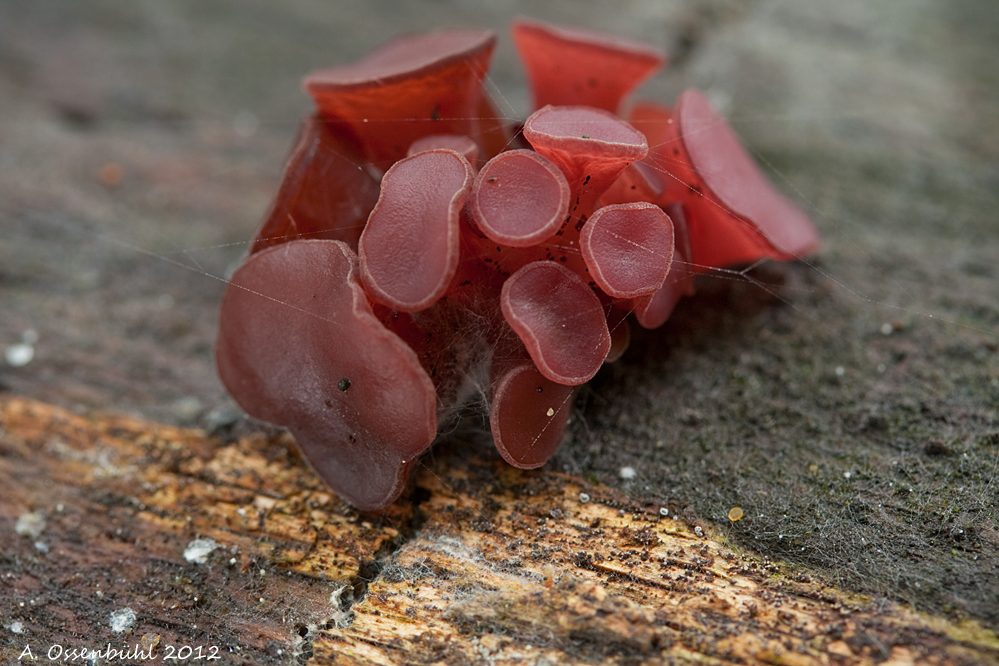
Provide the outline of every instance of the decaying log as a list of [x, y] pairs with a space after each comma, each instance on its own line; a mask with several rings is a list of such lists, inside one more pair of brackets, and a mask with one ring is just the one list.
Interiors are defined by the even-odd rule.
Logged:
[[954, 623], [830, 588], [812, 576], [735, 551], [713, 536], [709, 525], [693, 525], [577, 478], [541, 471], [521, 472], [496, 461], [471, 460], [422, 465], [409, 498], [381, 516], [361, 515], [327, 492], [294, 453], [287, 435], [256, 433], [233, 441], [120, 416], [83, 417], [40, 403], [9, 397], [0, 403], [0, 663], [17, 663], [27, 646], [39, 662], [53, 645], [94, 650], [138, 646], [161, 658], [184, 646], [223, 658], [217, 663], [330, 664], [592, 663], [651, 664], [679, 662], [797, 664], [999, 663], [999, 639], [973, 622]]

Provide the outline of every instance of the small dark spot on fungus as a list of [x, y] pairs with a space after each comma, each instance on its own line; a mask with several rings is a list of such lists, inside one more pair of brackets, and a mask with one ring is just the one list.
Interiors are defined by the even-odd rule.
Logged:
[[349, 389], [351, 385], [351, 381], [346, 376], [339, 381], [337, 386], [340, 391], [345, 392]]

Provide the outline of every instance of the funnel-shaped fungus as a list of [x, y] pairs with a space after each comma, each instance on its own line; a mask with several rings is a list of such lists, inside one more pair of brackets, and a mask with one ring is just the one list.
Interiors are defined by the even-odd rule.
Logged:
[[485, 165], [476, 179], [470, 198], [470, 209], [474, 220], [480, 231], [495, 242], [514, 247], [528, 247], [537, 244], [556, 233], [563, 224], [568, 210], [570, 190], [565, 177], [554, 164], [534, 151], [524, 150], [511, 150], [496, 156]]
[[582, 254], [592, 277], [605, 293], [616, 298], [631, 298], [655, 292], [663, 286], [673, 258], [674, 240], [672, 224], [660, 207], [649, 203], [631, 203], [608, 206], [598, 209], [590, 218], [581, 232], [580, 243]]
[[470, 138], [464, 135], [444, 134], [437, 134], [423, 137], [413, 142], [407, 151], [407, 157], [411, 157], [419, 153], [439, 149], [451, 150], [458, 153], [474, 166], [477, 162], [479, 151], [478, 145]]
[[556, 164], [563, 171], [574, 197], [570, 204], [570, 215], [587, 217], [596, 204], [597, 199], [621, 174], [630, 164], [645, 157], [648, 143], [642, 134], [609, 112], [589, 107], [578, 106], [566, 107], [546, 106], [529, 117], [522, 132], [534, 149]]
[[534, 109], [550, 104], [559, 105], [585, 105], [616, 113], [625, 97], [664, 65], [665, 57], [660, 51], [642, 44], [583, 29], [552, 25], [518, 18], [513, 24], [512, 33], [519, 53], [524, 64], [534, 97]]
[[467, 160], [454, 151], [440, 149], [421, 153], [399, 161], [386, 172], [381, 182], [381, 194], [360, 237], [359, 248], [362, 281], [372, 299], [401, 311], [416, 311], [426, 309], [443, 296], [459, 264], [459, 215], [471, 188], [473, 172]]
[[233, 397], [251, 416], [289, 427], [305, 457], [329, 486], [360, 509], [381, 508], [395, 499], [404, 487], [410, 464], [436, 437], [436, 397], [433, 385], [411, 349], [381, 325], [374, 315], [358, 280], [357, 258], [345, 243], [326, 240], [297, 240], [256, 253], [233, 275], [222, 305], [216, 356], [220, 376]]
[[571, 399], [574, 387], [556, 383], [543, 376], [529, 359], [507, 369], [496, 379], [490, 415], [490, 424], [496, 448], [507, 463], [522, 469], [533, 469], [541, 466], [552, 456], [562, 440], [572, 405]]
[[671, 127], [679, 162], [687, 164], [678, 193], [689, 210], [691, 219], [690, 235], [694, 263], [705, 266], [724, 266], [753, 262], [764, 257], [788, 260], [798, 258], [813, 251], [818, 241], [817, 232], [804, 214], [773, 187], [760, 171], [728, 124], [714, 111], [702, 93], [688, 89], [679, 98]]
[[495, 36], [489, 31], [467, 30], [450, 30], [400, 38], [353, 64], [316, 71], [307, 76], [303, 84], [306, 91], [314, 98], [321, 115], [343, 122], [364, 146], [366, 159], [384, 169], [406, 155], [407, 149], [414, 141], [428, 134], [460, 134], [478, 138], [480, 130], [477, 120], [483, 94], [482, 88], [495, 44]]
[[318, 117], [309, 117], [304, 120], [295, 146], [285, 167], [282, 186], [251, 246], [253, 252], [298, 238], [342, 240], [355, 249], [365, 222], [378, 197], [378, 184], [362, 167], [361, 151], [355, 141]]
[[542, 375], [555, 382], [568, 385], [578, 385], [590, 380], [600, 368], [610, 349], [610, 337], [602, 307], [599, 300], [590, 288], [574, 273], [553, 262], [538, 261], [528, 264], [516, 272], [503, 284], [500, 301], [503, 316], [523, 342]]
[[445, 31], [401, 38], [356, 63], [310, 74], [303, 84], [318, 106], [318, 115], [305, 121], [284, 173], [281, 188], [243, 266], [237, 270], [223, 300], [216, 357], [220, 375], [237, 402], [252, 416], [289, 427], [304, 455], [328, 485], [360, 509], [381, 509], [398, 496], [415, 459], [464, 406], [486, 395], [496, 448], [506, 461], [523, 469], [542, 466], [558, 448], [568, 423], [574, 387], [590, 380], [603, 364], [620, 357], [629, 344], [631, 315], [646, 329], [663, 325], [682, 296], [694, 293], [693, 273], [764, 258], [790, 259], [812, 250], [818, 240], [810, 222], [762, 176], [732, 131], [695, 90], [683, 93], [675, 109], [653, 103], [635, 104], [627, 122], [615, 115], [627, 95], [664, 62], [657, 50], [589, 32], [519, 20], [513, 31], [539, 107], [514, 139], [482, 87], [495, 39], [484, 31]]

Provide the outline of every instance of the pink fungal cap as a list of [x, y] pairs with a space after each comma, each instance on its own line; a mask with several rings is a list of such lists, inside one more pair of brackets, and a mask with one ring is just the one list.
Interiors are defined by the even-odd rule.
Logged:
[[531, 360], [524, 361], [506, 369], [496, 378], [489, 418], [495, 446], [501, 455], [509, 464], [522, 469], [532, 469], [542, 466], [556, 451], [562, 440], [571, 410], [574, 387], [554, 382], [542, 375]]
[[631, 203], [607, 206], [599, 209], [589, 218], [580, 235], [580, 247], [590, 274], [603, 291], [614, 298], [631, 298], [655, 292], [663, 286], [673, 258], [674, 248], [673, 227], [668, 217], [657, 205], [648, 203]]
[[416, 140], [410, 146], [407, 152], [407, 157], [411, 157], [419, 153], [437, 149], [444, 149], [456, 152], [466, 159], [470, 164], [475, 165], [478, 159], [479, 149], [477, 144], [470, 138], [464, 135], [442, 134], [435, 134], [426, 136]]
[[531, 358], [543, 376], [554, 382], [566, 385], [578, 385], [590, 380], [596, 373], [607, 356], [611, 345], [611, 340], [602, 306], [596, 295], [575, 273], [552, 261], [535, 261], [524, 266], [506, 280], [501, 289], [500, 306], [504, 318], [526, 347]]
[[728, 124], [712, 108], [704, 95], [695, 90], [686, 90], [679, 98], [672, 127], [680, 160], [689, 163], [689, 168], [682, 178], [687, 185], [679, 192], [694, 222], [690, 229], [693, 261], [700, 265], [717, 267], [754, 262], [765, 257], [787, 260], [799, 258], [813, 251], [818, 243], [817, 232], [805, 214], [775, 189], [758, 168]]
[[378, 184], [360, 165], [363, 161], [360, 150], [353, 140], [322, 119], [314, 116], [304, 119], [297, 140], [287, 162], [278, 193], [262, 225], [255, 235], [251, 247], [251, 253], [298, 238], [342, 240], [355, 249], [366, 220], [378, 197]]
[[304, 79], [303, 87], [314, 99], [322, 115], [334, 118], [346, 124], [364, 145], [366, 159], [385, 167], [406, 155], [407, 148], [417, 139], [428, 134], [463, 134], [478, 139], [480, 128], [478, 120], [483, 98], [482, 86], [495, 44], [495, 37], [490, 31], [468, 30], [447, 30], [427, 34], [401, 37], [352, 64], [313, 72]]
[[631, 163], [641, 159], [648, 153], [645, 136], [609, 112], [594, 108], [578, 106], [562, 107], [547, 106], [532, 114], [526, 121], [523, 133], [534, 149], [556, 164], [563, 172], [571, 189], [570, 214], [577, 217], [588, 216], [596, 204], [597, 200]]
[[428, 308], [444, 295], [457, 269], [459, 260], [459, 228], [460, 212], [467, 199], [473, 179], [473, 169], [466, 159], [454, 151], [439, 149], [420, 153], [399, 161], [386, 172], [381, 183], [381, 193], [359, 241], [361, 280], [373, 300], [401, 311], [411, 312]]
[[661, 288], [653, 293], [633, 299], [633, 308], [636, 319], [641, 326], [648, 329], [657, 328], [665, 323], [673, 311], [680, 297], [695, 294], [693, 272], [689, 264], [690, 250], [686, 218], [682, 204], [674, 203], [664, 209], [672, 223], [675, 245], [674, 257], [668, 274]]
[[479, 230], [495, 242], [514, 247], [527, 247], [535, 245], [552, 236], [560, 229], [567, 215], [570, 192], [569, 185], [560, 170], [546, 158], [531, 150], [512, 150], [501, 153], [486, 164], [476, 178], [469, 200], [471, 214]]
[[519, 53], [524, 64], [534, 97], [535, 109], [548, 104], [569, 105], [585, 105], [616, 113], [625, 97], [663, 66], [665, 58], [662, 52], [646, 45], [579, 28], [552, 25], [525, 19], [516, 19], [512, 26], [512, 33]]
[[298, 240], [264, 250], [251, 256], [232, 278], [222, 303], [216, 358], [220, 376], [232, 396], [250, 416], [288, 427], [305, 457], [327, 485], [360, 510], [384, 508], [401, 493], [414, 458], [429, 447], [437, 434], [435, 388], [412, 350], [375, 318], [359, 282], [356, 254], [343, 242], [326, 240]]

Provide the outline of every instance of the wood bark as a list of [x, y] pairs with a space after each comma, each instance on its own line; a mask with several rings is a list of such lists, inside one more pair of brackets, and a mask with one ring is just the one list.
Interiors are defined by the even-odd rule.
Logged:
[[[256, 433], [230, 440], [120, 416], [82, 416], [21, 397], [0, 400], [0, 532], [5, 540], [0, 561], [0, 662], [16, 664], [28, 646], [38, 662], [52, 646], [88, 650], [136, 646], [161, 658], [184, 647], [221, 657], [219, 663], [303, 664], [563, 663], [936, 664], [999, 664], [999, 640], [972, 621], [955, 623], [831, 588], [807, 572], [739, 553], [718, 539], [707, 524], [691, 524], [574, 477], [542, 471], [522, 472], [493, 459], [422, 463], [407, 497], [383, 515], [360, 515], [326, 490], [297, 456], [288, 435]], [[210, 538], [216, 547], [198, 562], [191, 542]], [[119, 633], [110, 625], [127, 608], [136, 618]]]

